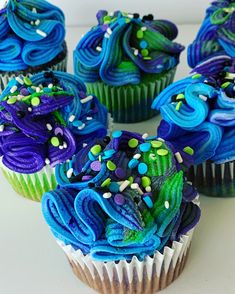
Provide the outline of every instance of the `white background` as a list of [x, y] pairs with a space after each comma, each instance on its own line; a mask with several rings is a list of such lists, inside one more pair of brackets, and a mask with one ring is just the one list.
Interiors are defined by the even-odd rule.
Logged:
[[63, 9], [66, 15], [66, 19], [67, 25], [90, 25], [96, 23], [95, 14], [100, 9], [104, 9], [110, 11], [120, 10], [128, 12], [137, 12], [142, 15], [152, 13], [157, 18], [165, 18], [173, 21], [179, 24], [192, 23], [197, 23], [201, 22], [204, 16], [205, 10], [208, 6], [211, 0], [51, 0], [49, 1]]

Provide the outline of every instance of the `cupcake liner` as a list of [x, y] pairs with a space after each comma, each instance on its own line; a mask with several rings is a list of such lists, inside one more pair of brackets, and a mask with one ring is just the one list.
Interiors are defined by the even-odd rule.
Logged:
[[152, 117], [157, 114], [156, 110], [151, 109], [152, 102], [159, 93], [165, 88], [172, 83], [176, 72], [176, 67], [163, 74], [159, 75], [146, 75], [143, 79], [140, 84], [136, 85], [119, 86], [117, 87], [108, 85], [102, 82], [86, 83], [87, 91], [97, 96], [101, 103], [105, 105], [108, 109], [112, 116], [115, 122], [124, 123], [131, 123], [146, 120]]
[[11, 72], [7, 73], [8, 72], [1, 73], [0, 71], [0, 93], [3, 91], [9, 82], [10, 80], [14, 78], [20, 74], [22, 74], [25, 76], [29, 77], [38, 72], [46, 70], [61, 71], [66, 72], [67, 70], [67, 53], [64, 58], [57, 63], [55, 64], [45, 65], [45, 67], [39, 70], [32, 73], [31, 68], [30, 70], [22, 71]]
[[47, 191], [55, 189], [57, 185], [55, 174], [55, 169], [50, 167], [49, 165], [44, 167], [42, 170], [33, 174], [24, 174], [15, 172], [9, 169], [1, 163], [0, 167], [4, 175], [15, 191], [22, 196], [31, 200], [37, 201], [41, 201], [42, 195]]
[[189, 171], [187, 176], [188, 180], [192, 182], [197, 188], [199, 192], [211, 197], [220, 197], [224, 198], [229, 197], [235, 197], [235, 161], [228, 162], [221, 164], [217, 164], [207, 161], [202, 164], [195, 166], [191, 167]]
[[71, 245], [65, 245], [60, 240], [58, 243], [65, 253], [68, 259], [74, 273], [78, 278], [86, 284], [100, 293], [113, 294], [150, 294], [165, 288], [175, 280], [181, 273], [184, 269], [189, 252], [194, 229], [193, 229], [181, 237], [179, 242], [175, 241], [172, 244], [171, 248], [166, 246], [162, 254], [157, 250], [153, 256], [147, 256], [144, 261], [140, 261], [134, 256], [130, 262], [124, 260], [117, 263], [115, 262], [100, 262], [92, 260], [89, 255], [85, 255], [79, 250], [75, 251]]

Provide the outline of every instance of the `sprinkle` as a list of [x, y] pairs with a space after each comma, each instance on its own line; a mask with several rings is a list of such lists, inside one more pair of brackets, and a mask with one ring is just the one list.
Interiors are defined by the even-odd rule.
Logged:
[[27, 77], [23, 77], [25, 78], [23, 80], [25, 85], [27, 86], [31, 86], [32, 85], [32, 81]]
[[92, 154], [96, 156], [97, 155], [102, 151], [102, 149], [100, 145], [94, 145], [90, 150]]
[[63, 142], [63, 148], [66, 149], [68, 147], [66, 142]]
[[93, 171], [98, 172], [100, 171], [102, 167], [102, 163], [99, 161], [93, 161], [90, 165], [90, 167]]
[[148, 169], [148, 166], [144, 163], [140, 163], [138, 166], [138, 171], [141, 175], [147, 173]]
[[33, 26], [34, 25], [34, 21], [32, 21], [29, 23]]
[[28, 107], [28, 111], [31, 112], [32, 112], [32, 108], [30, 107]]
[[37, 106], [40, 104], [40, 99], [37, 97], [33, 97], [31, 101], [32, 106], [36, 107]]
[[134, 50], [134, 55], [137, 56], [138, 56], [139, 52], [139, 50], [137, 49]]
[[111, 17], [109, 15], [105, 15], [107, 16], [104, 16], [103, 21], [106, 22], [110, 22], [111, 21]]
[[38, 18], [35, 22], [35, 24], [37, 27], [40, 23], [40, 20]]
[[53, 84], [51, 82], [48, 86], [49, 89], [52, 89], [53, 88]]
[[165, 208], [168, 209], [169, 209], [170, 206], [168, 201], [165, 201]]
[[34, 7], [33, 6], [32, 11], [33, 13], [37, 13], [37, 9]]
[[182, 163], [183, 161], [183, 159], [180, 153], [178, 152], [177, 152], [174, 154], [178, 162], [178, 163]]
[[89, 121], [93, 119], [93, 117], [86, 117], [86, 121], [87, 120]]
[[112, 31], [110, 27], [107, 28], [107, 32], [110, 36], [112, 33]]
[[134, 169], [139, 163], [139, 161], [138, 160], [133, 158], [133, 159], [130, 160], [128, 164], [128, 166], [129, 168]]
[[142, 197], [143, 200], [147, 207], [151, 209], [152, 207], [153, 209], [153, 203], [151, 195], [152, 196], [150, 193], [145, 193]]
[[15, 79], [19, 84], [24, 85], [24, 81], [19, 77], [16, 77]]
[[137, 147], [139, 142], [138, 141], [137, 139], [133, 138], [128, 141], [128, 146], [131, 148], [136, 148]]
[[118, 193], [119, 191], [119, 187], [118, 183], [114, 182], [111, 182], [109, 186], [109, 190], [114, 193]]
[[112, 197], [112, 194], [109, 192], [107, 192], [103, 194], [103, 198], [108, 199]]
[[36, 87], [36, 92], [39, 93], [40, 93], [41, 90], [40, 87]]
[[51, 131], [53, 129], [51, 124], [49, 123], [47, 123], [46, 126], [49, 131]]
[[227, 80], [228, 79], [232, 79], [232, 81], [235, 77], [235, 73], [231, 73], [227, 72], [226, 75]]
[[134, 155], [133, 158], [138, 160], [139, 159], [141, 158], [141, 154], [138, 153]]
[[122, 194], [119, 193], [115, 195], [114, 200], [116, 204], [121, 206], [124, 205], [125, 201], [125, 199]]
[[201, 100], [206, 101], [207, 101], [207, 99], [208, 97], [201, 94], [200, 93], [199, 97]]
[[131, 189], [136, 190], [137, 190], [140, 195], [143, 195], [144, 194], [142, 190], [140, 188], [138, 184], [139, 183], [135, 183], [131, 184]]
[[155, 141], [151, 141], [151, 144], [153, 148], [159, 148], [164, 144], [160, 141], [154, 140]]
[[37, 29], [36, 32], [37, 34], [45, 38], [46, 36], [47, 38], [47, 34], [41, 30]]
[[60, 144], [59, 139], [56, 137], [52, 137], [51, 139], [51, 143], [54, 147], [58, 147]]
[[119, 190], [121, 192], [122, 192], [129, 186], [130, 182], [129, 180], [126, 180], [120, 185]]
[[142, 136], [143, 139], [145, 139], [150, 135], [148, 133], [144, 133]]
[[75, 115], [71, 115], [69, 118], [69, 122], [73, 122], [75, 119], [76, 118]]
[[71, 177], [73, 173], [73, 168], [71, 168], [67, 171], [66, 176], [67, 174], [67, 178], [71, 178]]
[[231, 83], [230, 82], [226, 82], [222, 84], [221, 87], [223, 89], [227, 88]]
[[180, 102], [178, 102], [175, 109], [177, 110], [175, 111], [179, 111], [183, 103], [181, 100]]
[[50, 161], [47, 157], [45, 160], [45, 164], [48, 165], [50, 164]]
[[148, 186], [145, 188], [146, 192], [151, 192], [152, 191], [151, 186]]
[[4, 125], [0, 125], [0, 132], [3, 132], [4, 130]]
[[180, 95], [179, 93], [176, 97], [176, 100], [184, 99], [185, 97], [185, 96], [182, 92]]
[[196, 74], [192, 76], [192, 79], [197, 79], [201, 77], [203, 75], [199, 74]]
[[141, 178], [141, 182], [143, 187], [146, 188], [146, 187], [151, 185], [151, 181], [149, 177], [144, 176], [144, 177]]
[[158, 149], [157, 152], [158, 155], [161, 156], [165, 156], [169, 153], [167, 149]]
[[116, 169], [116, 165], [111, 161], [109, 160], [107, 163], [107, 167], [110, 171], [114, 171]]
[[166, 141], [164, 139], [159, 137], [158, 139], [157, 137], [158, 141], [160, 141], [164, 143]]
[[63, 136], [64, 132], [63, 131], [60, 127], [56, 127], [54, 131], [54, 134], [57, 136], [59, 134]]
[[184, 152], [190, 155], [193, 155], [194, 154], [194, 150], [189, 146], [186, 146], [183, 150]]
[[142, 27], [141, 28], [142, 31], [146, 31], [147, 29], [148, 28], [144, 26]]
[[126, 177], [126, 173], [123, 168], [118, 167], [115, 171], [115, 173], [116, 177], [120, 179], [124, 179]]
[[88, 102], [92, 100], [94, 98], [92, 97], [94, 96], [90, 95], [85, 98], [80, 100], [81, 103], [83, 104]]
[[118, 138], [122, 135], [122, 131], [116, 131], [112, 133], [112, 137], [114, 138]]
[[142, 39], [144, 35], [142, 30], [138, 30], [136, 36], [138, 39]]
[[88, 144], [87, 143], [83, 143], [83, 148], [87, 146]]
[[131, 176], [127, 179], [131, 182], [130, 183], [131, 185], [134, 181], [134, 178]]
[[17, 102], [17, 98], [16, 97], [12, 97], [7, 100], [7, 104], [11, 105], [16, 103]]
[[98, 47], [97, 45], [96, 50], [100, 52], [102, 51], [102, 48], [99, 46]]
[[80, 130], [84, 129], [86, 125], [83, 123], [82, 125], [78, 127], [78, 130]]
[[148, 47], [148, 43], [144, 40], [143, 39], [140, 43], [140, 47], [143, 49], [146, 49]]
[[103, 188], [110, 185], [111, 181], [110, 177], [109, 179], [108, 177], [101, 185], [102, 189]]
[[148, 152], [151, 148], [151, 144], [149, 143], [144, 143], [139, 146], [140, 147], [140, 151], [143, 152]]
[[10, 89], [10, 91], [12, 94], [17, 91], [18, 87], [16, 85], [14, 86]]
[[59, 148], [61, 150], [65, 149], [64, 148], [63, 145], [60, 145]]
[[111, 158], [116, 152], [114, 149], [108, 149], [110, 150], [106, 150], [105, 149], [104, 154], [105, 159]]
[[148, 49], [142, 49], [141, 51], [141, 55], [144, 57], [148, 56], [149, 54], [149, 53]]
[[105, 38], [110, 38], [110, 35], [106, 32], [104, 35]]

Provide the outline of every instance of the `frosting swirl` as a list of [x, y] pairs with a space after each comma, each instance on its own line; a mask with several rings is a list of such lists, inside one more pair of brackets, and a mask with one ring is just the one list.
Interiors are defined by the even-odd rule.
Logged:
[[9, 1], [5, 9], [0, 10], [0, 71], [7, 71], [24, 70], [33, 67], [45, 64], [51, 61], [64, 51], [64, 40], [65, 36], [64, 19], [63, 13], [60, 9], [44, 0], [32, 1], [34, 0], [9, 0]]
[[107, 111], [105, 107], [99, 104], [97, 98], [91, 95], [86, 95], [86, 89], [83, 83], [76, 77], [67, 73], [57, 72], [44, 72], [31, 77], [31, 79], [21, 76], [17, 77], [10, 82], [0, 97], [0, 146], [3, 164], [12, 170], [22, 173], [33, 173], [42, 169], [45, 164], [49, 164], [53, 167], [57, 164], [62, 162], [72, 157], [83, 145], [92, 141], [97, 136], [105, 136], [107, 131]]
[[[185, 151], [178, 152], [168, 143], [154, 137], [148, 137], [124, 131], [115, 131], [111, 142], [109, 137], [97, 140], [96, 145], [91, 144], [85, 147], [69, 162], [56, 167], [56, 176], [61, 188], [45, 194], [42, 200], [42, 211], [46, 221], [57, 239], [71, 245], [76, 249], [80, 249], [85, 254], [91, 254], [92, 258], [102, 261], [131, 260], [134, 255], [141, 260], [147, 255], [152, 255], [156, 250], [160, 250], [171, 241], [178, 240], [180, 236], [194, 227], [200, 218], [200, 209], [192, 201], [197, 195], [196, 190], [185, 181], [184, 170], [192, 163], [191, 156]], [[187, 213], [191, 213], [190, 218]]]
[[92, 28], [79, 42], [74, 52], [74, 65], [75, 73], [81, 77], [86, 82], [93, 82], [101, 80], [108, 84], [115, 86], [120, 86], [128, 84], [139, 84], [142, 74], [162, 73], [173, 68], [178, 64], [180, 54], [184, 47], [172, 41], [177, 36], [178, 32], [176, 27], [173, 23], [163, 20], [154, 20], [152, 15], [148, 15], [141, 19], [138, 14], [129, 14], [116, 11], [112, 16], [108, 15], [107, 11], [99, 11], [97, 14], [98, 25]]

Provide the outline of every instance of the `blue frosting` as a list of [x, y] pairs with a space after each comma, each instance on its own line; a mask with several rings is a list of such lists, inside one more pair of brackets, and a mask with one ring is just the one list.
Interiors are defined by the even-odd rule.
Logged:
[[30, 67], [33, 67], [45, 64], [51, 61], [62, 52], [64, 51], [64, 40], [65, 36], [64, 19], [63, 13], [60, 9], [44, 0], [39, 0], [35, 1], [31, 0], [23, 0], [19, 1], [15, 0], [9, 0], [6, 8], [0, 11], [0, 71], [9, 71], [24, 70]]

